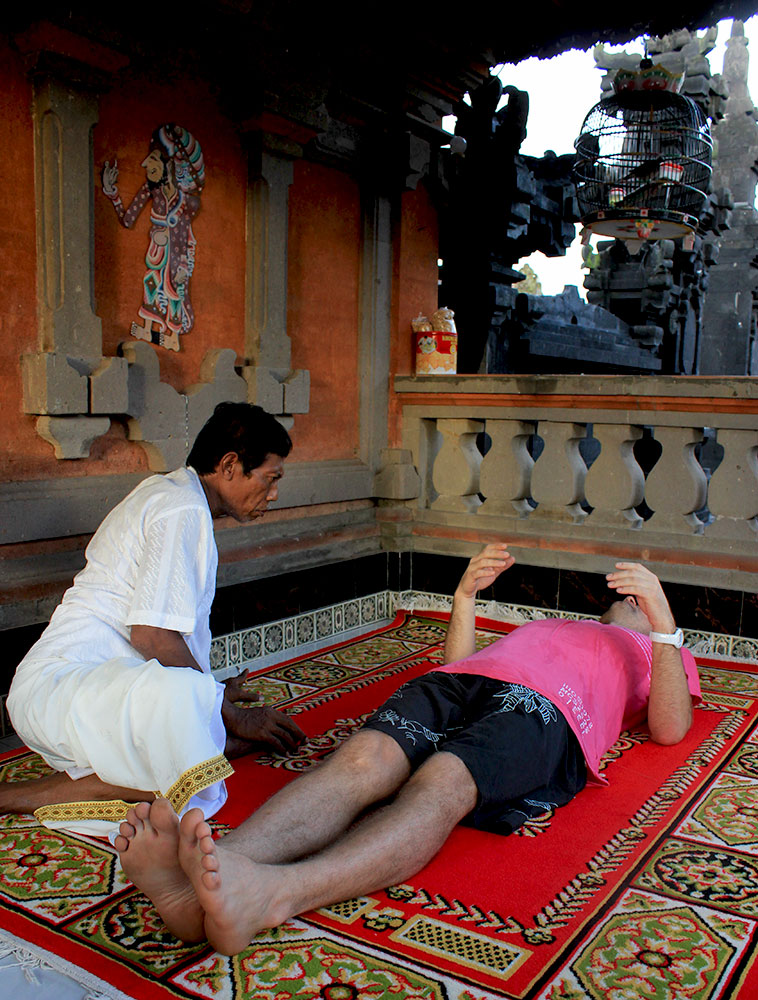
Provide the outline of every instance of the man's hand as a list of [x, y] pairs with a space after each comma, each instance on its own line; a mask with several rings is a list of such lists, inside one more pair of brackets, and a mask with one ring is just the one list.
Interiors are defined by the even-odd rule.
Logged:
[[444, 656], [444, 663], [456, 662], [471, 655], [476, 651], [475, 640], [475, 599], [478, 591], [491, 585], [498, 576], [513, 565], [515, 560], [508, 551], [507, 544], [503, 542], [489, 544], [477, 555], [471, 559], [454, 594], [452, 610], [445, 641]]
[[307, 738], [296, 722], [284, 713], [268, 707], [242, 708], [234, 704], [225, 696], [222, 706], [222, 717], [229, 736], [257, 745], [249, 749], [259, 749], [262, 744], [284, 753], [294, 749]]
[[244, 686], [248, 674], [239, 674], [224, 680], [225, 694], [225, 698], [232, 702], [241, 702], [246, 703], [257, 702], [261, 700], [261, 694]]
[[606, 578], [609, 587], [621, 595], [634, 595], [639, 606], [650, 622], [653, 630], [665, 633], [672, 633], [676, 627], [674, 619], [660, 582], [655, 574], [643, 565], [637, 563], [617, 562], [616, 571], [608, 574]]
[[[671, 645], [654, 642], [652, 646], [651, 679], [647, 719], [652, 739], [656, 742], [667, 745], [675, 744], [684, 738], [692, 723], [692, 701], [680, 650]], [[659, 580], [648, 568], [636, 563], [618, 562], [615, 571], [607, 575], [608, 586], [621, 595], [633, 595], [655, 631], [667, 634], [673, 633], [677, 627]]]
[[477, 592], [491, 585], [498, 576], [514, 564], [515, 558], [508, 553], [507, 543], [490, 543], [477, 555], [470, 560], [456, 591], [456, 597], [459, 595], [467, 599], [475, 598]]

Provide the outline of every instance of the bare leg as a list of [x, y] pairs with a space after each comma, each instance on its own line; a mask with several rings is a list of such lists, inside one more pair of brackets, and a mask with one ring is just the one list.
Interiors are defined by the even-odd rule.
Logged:
[[252, 860], [272, 864], [295, 860], [320, 849], [340, 836], [363, 810], [395, 793], [410, 775], [410, 765], [404, 752], [391, 737], [373, 730], [362, 730], [350, 738], [325, 762], [302, 775], [275, 794], [239, 827], [223, 838], [225, 846], [244, 854]]
[[140, 803], [128, 812], [126, 822], [121, 824], [121, 833], [113, 842], [119, 853], [124, 871], [134, 884], [151, 899], [168, 929], [182, 940], [190, 942], [204, 940], [203, 913], [190, 881], [178, 862], [179, 820], [168, 800], [159, 798], [151, 805], [146, 802]]
[[104, 783], [97, 775], [90, 775], [74, 780], [64, 772], [57, 772], [53, 774], [25, 781], [0, 783], [0, 813], [31, 813], [42, 806], [56, 804], [84, 801], [97, 801], [120, 799], [128, 802], [151, 801], [154, 797], [153, 793]]
[[[251, 858], [271, 863], [307, 854], [338, 837], [366, 806], [393, 793], [407, 777], [410, 770], [407, 758], [395, 741], [381, 733], [362, 731], [350, 739], [327, 762], [286, 786], [224, 840]], [[201, 854], [194, 830], [200, 818], [205, 836], [211, 833], [198, 808], [190, 812], [195, 818], [180, 841], [178, 820], [168, 801], [159, 799], [151, 806], [143, 802], [130, 811], [115, 841], [126, 875], [152, 900], [170, 931], [187, 941], [203, 938], [203, 913], [190, 882], [178, 859], [183, 853], [188, 867], [196, 865]]]
[[477, 789], [465, 765], [455, 756], [441, 751], [429, 759], [411, 778], [391, 804], [372, 813], [331, 846], [296, 864], [276, 865], [258, 863], [230, 845], [231, 836], [215, 843], [198, 809], [190, 811], [181, 821], [179, 858], [194, 887], [205, 914], [205, 932], [211, 944], [223, 954], [235, 954], [247, 946], [254, 935], [264, 928], [276, 926], [297, 913], [367, 893], [410, 877], [435, 855], [455, 825], [476, 805]]

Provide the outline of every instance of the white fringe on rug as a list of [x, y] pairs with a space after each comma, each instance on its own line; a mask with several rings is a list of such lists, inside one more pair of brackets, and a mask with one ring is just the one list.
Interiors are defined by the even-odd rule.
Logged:
[[30, 985], [38, 988], [42, 986], [35, 970], [57, 973], [67, 977], [86, 991], [82, 993], [82, 1000], [135, 1000], [135, 998], [104, 982], [98, 977], [55, 954], [36, 947], [2, 930], [0, 934], [0, 959], [16, 959], [0, 967], [0, 983], [4, 970], [18, 969]]

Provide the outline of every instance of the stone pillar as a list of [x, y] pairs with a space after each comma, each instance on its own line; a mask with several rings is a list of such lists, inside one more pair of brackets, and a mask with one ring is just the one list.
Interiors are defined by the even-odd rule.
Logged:
[[528, 438], [535, 432], [535, 423], [526, 421], [493, 419], [487, 418], [486, 430], [491, 440], [491, 447], [482, 460], [481, 471], [481, 490], [486, 499], [477, 512], [484, 514], [492, 514], [505, 517], [526, 516], [533, 510], [526, 500], [530, 495], [532, 469], [535, 463], [527, 449]]
[[472, 513], [480, 506], [479, 489], [479, 478], [482, 456], [476, 446], [476, 436], [484, 430], [484, 424], [474, 419], [437, 419], [437, 430], [442, 436], [442, 446], [435, 460], [433, 470], [433, 485], [438, 494], [431, 507], [436, 510]]
[[655, 513], [644, 525], [644, 530], [681, 534], [703, 533], [703, 524], [694, 512], [705, 506], [707, 491], [707, 482], [705, 474], [694, 454], [694, 448], [703, 440], [703, 428], [658, 426], [655, 430], [655, 437], [663, 449], [660, 457], [648, 476], [645, 488], [646, 503]]
[[251, 139], [246, 232], [248, 260], [247, 264], [244, 379], [248, 382], [248, 399], [275, 414], [309, 412], [310, 377], [307, 371], [293, 371], [291, 367], [291, 344], [287, 329], [287, 289], [289, 202], [289, 188], [293, 180], [293, 163], [291, 158], [275, 155]]
[[105, 73], [50, 52], [39, 46], [60, 44], [54, 29], [47, 33], [41, 29], [37, 36], [20, 39], [19, 46], [28, 53], [33, 90], [32, 112], [34, 137], [37, 256], [38, 352], [22, 356], [24, 412], [44, 417], [37, 423], [38, 432], [54, 446], [57, 458], [85, 457], [93, 440], [108, 430], [109, 420], [101, 414], [125, 411], [127, 396], [127, 364], [123, 358], [102, 358], [101, 322], [93, 310], [93, 172], [92, 131], [98, 119], [98, 91], [106, 85]]
[[723, 460], [711, 477], [708, 494], [708, 506], [716, 520], [704, 529], [707, 537], [740, 540], [754, 543], [758, 542], [758, 430], [718, 428], [718, 443], [724, 447]]
[[582, 523], [587, 515], [581, 506], [584, 495], [584, 486], [587, 469], [579, 450], [579, 443], [586, 435], [586, 424], [539, 421], [538, 432], [544, 443], [544, 450], [536, 462], [532, 475], [532, 497], [539, 505], [530, 517], [552, 521]]
[[98, 100], [95, 94], [76, 89], [69, 83], [46, 74], [33, 77], [33, 103], [37, 229], [40, 346], [41, 350], [65, 356], [87, 375], [99, 364], [102, 353], [101, 323], [93, 310], [93, 260], [92, 131], [98, 120]]
[[635, 425], [595, 423], [593, 427], [593, 436], [601, 443], [601, 452], [588, 470], [585, 484], [587, 501], [594, 508], [590, 516], [590, 523], [639, 529], [644, 522], [634, 509], [644, 498], [644, 475], [633, 454], [633, 443], [642, 436], [642, 429]]
[[729, 91], [723, 120], [714, 122], [712, 130], [716, 151], [712, 186], [714, 190], [728, 188], [734, 203], [729, 229], [720, 236], [717, 260], [708, 269], [708, 288], [705, 300], [700, 345], [699, 373], [709, 375], [731, 375], [754, 374], [758, 371], [758, 359], [754, 340], [754, 302], [758, 287], [758, 275], [752, 264], [758, 248], [758, 213], [755, 208], [756, 172], [758, 165], [758, 113], [748, 89], [749, 56], [742, 22], [734, 19], [724, 58], [723, 76]]
[[362, 194], [362, 227], [359, 346], [359, 401], [360, 411], [359, 434], [359, 452], [361, 460], [373, 470], [379, 468], [381, 451], [387, 443], [388, 428], [389, 384], [391, 325], [392, 244], [391, 239], [391, 208], [389, 199], [379, 194], [371, 183], [364, 182]]
[[125, 410], [127, 398], [127, 362], [121, 358], [102, 358], [101, 322], [94, 311], [92, 130], [98, 119], [98, 94], [108, 86], [111, 74], [127, 64], [124, 57], [94, 42], [82, 46], [81, 39], [48, 23], [40, 22], [14, 39], [19, 50], [25, 54], [32, 84], [32, 116], [35, 170], [38, 350], [21, 357], [24, 413], [38, 415], [37, 432], [54, 447], [57, 459], [85, 458], [93, 441], [106, 432], [111, 424], [106, 414]]

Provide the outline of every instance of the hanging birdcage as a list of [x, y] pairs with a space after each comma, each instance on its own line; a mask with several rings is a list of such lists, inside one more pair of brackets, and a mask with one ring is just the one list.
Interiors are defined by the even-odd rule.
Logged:
[[579, 206], [584, 226], [594, 233], [626, 240], [677, 238], [694, 232], [707, 195], [711, 170], [712, 142], [707, 118], [695, 102], [677, 93], [678, 79], [662, 67], [642, 63], [640, 73], [620, 71], [614, 82], [615, 93], [594, 106], [587, 115], [575, 145], [578, 154], [575, 169]]

